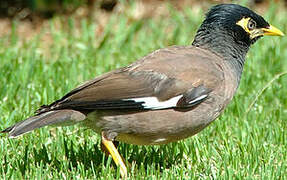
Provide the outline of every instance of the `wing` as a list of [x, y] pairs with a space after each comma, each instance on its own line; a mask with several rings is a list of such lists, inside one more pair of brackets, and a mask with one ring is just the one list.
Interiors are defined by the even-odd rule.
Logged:
[[40, 113], [52, 110], [65, 109], [71, 109], [81, 111], [90, 111], [106, 109], [121, 110], [125, 109], [142, 110], [148, 110], [174, 108], [184, 108], [193, 106], [205, 100], [214, 89], [221, 84], [224, 79], [224, 75], [221, 68], [215, 63], [220, 62], [219, 57], [204, 50], [193, 47], [173, 47], [159, 50], [126, 67], [110, 72], [84, 84], [67, 94], [62, 98], [47, 106], [44, 106], [36, 112]]

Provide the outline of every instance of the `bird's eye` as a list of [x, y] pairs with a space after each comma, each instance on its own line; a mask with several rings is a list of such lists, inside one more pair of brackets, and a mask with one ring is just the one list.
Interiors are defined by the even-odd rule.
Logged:
[[252, 30], [256, 28], [256, 22], [254, 20], [250, 19], [248, 22], [247, 27], [249, 30]]

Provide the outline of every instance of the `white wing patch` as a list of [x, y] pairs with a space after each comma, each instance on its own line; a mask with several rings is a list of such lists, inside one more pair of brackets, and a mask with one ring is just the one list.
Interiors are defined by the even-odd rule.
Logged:
[[158, 97], [145, 97], [139, 98], [123, 99], [126, 100], [132, 100], [136, 102], [142, 102], [145, 109], [151, 109], [155, 110], [160, 109], [164, 109], [176, 107], [178, 100], [184, 95], [180, 95], [169, 99], [165, 101], [160, 101], [156, 98]]
[[192, 104], [198, 101], [200, 101], [204, 99], [209, 95], [205, 94], [203, 95], [202, 95], [189, 102], [188, 103], [188, 104]]

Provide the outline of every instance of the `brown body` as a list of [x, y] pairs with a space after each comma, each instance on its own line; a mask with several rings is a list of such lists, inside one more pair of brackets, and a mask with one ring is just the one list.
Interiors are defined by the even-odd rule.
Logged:
[[[231, 100], [238, 86], [239, 82], [238, 77], [230, 65], [228, 61], [224, 61], [219, 55], [198, 47], [190, 46], [185, 47], [177, 46], [161, 49], [156, 51], [128, 66], [102, 75], [90, 81], [85, 83], [67, 94], [61, 99], [47, 106], [43, 106], [37, 111], [37, 115], [33, 116], [6, 129], [2, 132], [9, 132], [9, 137], [14, 137], [30, 131], [34, 129], [49, 125], [66, 125], [79, 124], [95, 130], [97, 133], [103, 133], [108, 140], [116, 140], [128, 143], [141, 145], [156, 144], [163, 144], [182, 139], [190, 136], [196, 134], [218, 117], [219, 115]], [[118, 100], [123, 100], [132, 98], [151, 97], [156, 97], [160, 102], [164, 102], [174, 97], [181, 95], [185, 96], [186, 92], [191, 91], [201, 86], [208, 90], [208, 97], [196, 104], [191, 106], [183, 102], [185, 97], [180, 99], [174, 107], [158, 109], [148, 109], [136, 108], [124, 105], [117, 106]]]
[[[169, 87], [171, 89], [161, 89], [161, 99], [165, 100], [177, 95], [175, 92], [182, 93], [190, 88], [195, 87], [202, 84], [212, 90], [207, 99], [198, 105], [190, 108], [184, 109], [177, 108], [169, 109], [144, 111], [140, 112], [136, 111], [114, 111], [110, 110], [104, 111], [98, 111], [88, 114], [87, 118], [84, 122], [86, 126], [95, 130], [99, 133], [103, 130], [108, 138], [128, 143], [140, 145], [157, 144], [164, 144], [186, 138], [197, 133], [217, 118], [222, 111], [232, 98], [237, 88], [238, 83], [227, 62], [222, 60], [216, 55], [205, 50], [191, 46], [189, 47], [172, 47], [156, 51], [140, 60], [128, 67], [123, 69], [119, 72], [114, 72], [109, 75], [103, 75], [103, 82], [94, 84], [90, 89], [111, 89], [105, 86], [105, 81], [108, 81], [107, 86], [113, 83], [120, 86], [115, 88], [127, 90], [132, 86], [145, 86], [143, 89], [157, 89], [154, 87], [148, 87], [148, 84], [157, 84], [137, 79], [129, 74], [148, 72], [152, 73], [156, 72], [171, 79], [177, 78], [177, 86]], [[128, 84], [125, 88], [121, 87], [122, 84], [112, 81], [117, 81], [118, 76], [126, 76], [131, 78]], [[110, 94], [105, 91], [101, 97], [108, 98], [104, 96]], [[71, 98], [81, 97], [83, 96], [75, 94]], [[121, 93], [124, 91], [115, 91], [113, 88], [113, 92]], [[151, 90], [149, 95], [157, 93]], [[80, 92], [86, 94], [85, 89]], [[142, 95], [146, 95], [143, 90]], [[122, 98], [126, 95], [120, 95]], [[141, 66], [136, 65], [141, 64]]]

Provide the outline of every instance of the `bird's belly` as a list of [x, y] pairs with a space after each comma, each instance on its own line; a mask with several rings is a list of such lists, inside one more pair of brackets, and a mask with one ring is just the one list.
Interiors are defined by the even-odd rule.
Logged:
[[141, 145], [157, 145], [166, 144], [171, 142], [175, 142], [186, 138], [191, 136], [197, 133], [203, 129], [207, 125], [202, 125], [197, 127], [193, 127], [192, 129], [186, 130], [181, 130], [174, 128], [174, 132], [163, 132], [162, 130], [158, 130], [158, 133], [153, 132], [137, 133], [131, 133], [133, 134], [127, 133], [119, 133], [115, 140], [123, 142], [130, 144]]
[[89, 122], [85, 125], [99, 132], [104, 131], [110, 137], [122, 142], [139, 145], [146, 145], [165, 144], [171, 142], [180, 140], [196, 134], [218, 117], [223, 108], [223, 103], [217, 103], [221, 101], [214, 101], [211, 99], [191, 109], [178, 110], [172, 109], [137, 112], [118, 112], [112, 111], [100, 112], [96, 112], [88, 116]]

